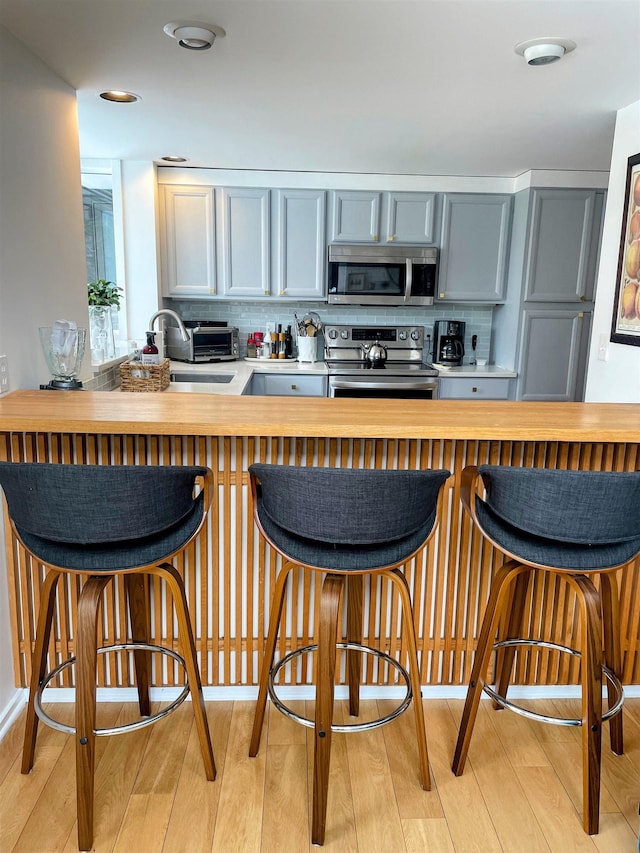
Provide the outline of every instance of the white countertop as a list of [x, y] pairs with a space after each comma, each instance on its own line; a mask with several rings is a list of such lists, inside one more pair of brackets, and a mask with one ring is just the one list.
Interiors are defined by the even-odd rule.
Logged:
[[[167, 391], [182, 393], [202, 393], [229, 396], [238, 396], [244, 394], [254, 373], [297, 373], [311, 375], [326, 375], [327, 367], [324, 361], [310, 363], [293, 360], [284, 361], [261, 359], [242, 359], [234, 361], [194, 364], [172, 361], [170, 365], [171, 372], [232, 375], [234, 377], [228, 383], [184, 382], [171, 382]], [[494, 365], [480, 366], [474, 365], [464, 365], [458, 367], [438, 368], [440, 378], [514, 378], [518, 375], [513, 371]]]
[[440, 379], [449, 378], [516, 378], [517, 374], [515, 371], [492, 364], [483, 366], [473, 365], [465, 365], [453, 367], [446, 367], [436, 366]]
[[285, 373], [326, 375], [327, 371], [326, 363], [322, 361], [313, 363], [301, 362], [294, 360], [283, 361], [268, 359], [243, 359], [234, 361], [193, 364], [175, 361], [170, 362], [170, 373], [211, 374], [234, 375], [229, 383], [183, 382], [171, 382], [167, 391], [174, 392], [204, 393], [231, 396], [238, 396], [244, 394], [254, 373]]

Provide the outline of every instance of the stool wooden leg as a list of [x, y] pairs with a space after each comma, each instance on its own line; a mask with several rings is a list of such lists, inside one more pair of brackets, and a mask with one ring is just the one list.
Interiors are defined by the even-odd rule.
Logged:
[[[352, 574], [347, 577], [347, 642], [362, 643], [363, 599], [363, 578], [361, 574]], [[360, 652], [350, 649], [347, 653], [347, 662], [349, 693], [349, 712], [351, 716], [359, 716], [359, 693], [362, 661]]]
[[[622, 661], [620, 635], [619, 600], [617, 579], [615, 573], [602, 573], [600, 577], [600, 591], [602, 603], [603, 622], [604, 656], [606, 666], [621, 680], [622, 674]], [[621, 711], [609, 719], [609, 732], [611, 749], [615, 754], [622, 755], [624, 750], [623, 743], [623, 715]], [[607, 699], [609, 709], [613, 703], [613, 689], [607, 679]]]
[[318, 634], [318, 659], [315, 717], [314, 776], [312, 815], [312, 843], [320, 846], [324, 843], [331, 748], [336, 658], [337, 625], [340, 600], [344, 585], [344, 577], [328, 573], [323, 583], [320, 606], [320, 616]]
[[41, 598], [36, 631], [36, 641], [31, 663], [31, 672], [30, 687], [26, 718], [21, 771], [24, 774], [28, 774], [33, 767], [38, 723], [38, 718], [35, 712], [35, 697], [38, 689], [46, 674], [47, 653], [55, 605], [56, 586], [61, 573], [54, 570], [48, 570], [41, 591]]
[[167, 563], [163, 563], [149, 571], [155, 573], [165, 580], [172, 594], [178, 625], [179, 637], [185, 665], [191, 696], [195, 722], [200, 744], [206, 778], [210, 781], [215, 780], [216, 771], [199, 670], [197, 660], [195, 643], [191, 625], [183, 581], [175, 567]]
[[414, 713], [420, 764], [420, 776], [421, 784], [424, 790], [431, 790], [427, 743], [421, 688], [421, 683], [417, 652], [417, 644], [410, 593], [404, 573], [399, 568], [384, 573], [394, 584], [401, 597], [402, 617], [402, 622], [409, 661], [411, 685], [413, 695]]
[[569, 581], [576, 591], [578, 600], [582, 613], [581, 666], [582, 696], [582, 744], [583, 766], [583, 824], [585, 831], [590, 835], [597, 834], [599, 827], [599, 814], [601, 759], [602, 671], [602, 626], [600, 597], [590, 578], [583, 575], [568, 576]]
[[98, 618], [104, 589], [113, 576], [91, 576], [84, 585], [78, 601], [76, 635], [76, 691], [75, 720], [77, 813], [79, 850], [91, 850], [93, 839], [95, 740], [97, 636]]
[[[147, 578], [142, 573], [124, 574], [124, 579], [130, 616], [132, 637], [133, 642], [149, 643], [150, 632], [148, 602]], [[143, 649], [135, 649], [134, 654], [134, 661], [138, 694], [139, 708], [141, 716], [149, 716], [151, 712], [149, 694], [151, 663], [151, 652]]]
[[[500, 633], [499, 639], [503, 640], [524, 637], [523, 630], [524, 613], [527, 593], [530, 585], [532, 570], [521, 572], [514, 583], [510, 606], [507, 607], [504, 631]], [[506, 698], [515, 656], [515, 647], [510, 646], [497, 650], [496, 663], [496, 673], [495, 680], [497, 693]], [[494, 701], [493, 705], [496, 710], [502, 710], [503, 706]]]
[[294, 563], [286, 562], [276, 578], [269, 616], [269, 625], [265, 649], [262, 661], [259, 682], [259, 689], [254, 716], [254, 720], [249, 752], [249, 757], [255, 757], [259, 749], [267, 698], [269, 674], [273, 663], [279, 626], [286, 589], [286, 585], [291, 571], [294, 567]]
[[492, 652], [493, 644], [498, 622], [509, 599], [510, 586], [522, 572], [530, 570], [514, 561], [509, 561], [495, 573], [481, 627], [460, 727], [455, 750], [452, 768], [455, 775], [461, 775], [465, 764], [482, 690], [484, 680]]

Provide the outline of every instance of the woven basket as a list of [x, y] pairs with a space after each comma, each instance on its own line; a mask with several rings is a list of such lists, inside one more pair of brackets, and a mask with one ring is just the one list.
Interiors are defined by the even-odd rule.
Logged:
[[159, 365], [145, 364], [138, 362], [125, 362], [120, 365], [121, 391], [138, 392], [146, 392], [163, 391], [170, 385], [170, 360], [165, 358]]

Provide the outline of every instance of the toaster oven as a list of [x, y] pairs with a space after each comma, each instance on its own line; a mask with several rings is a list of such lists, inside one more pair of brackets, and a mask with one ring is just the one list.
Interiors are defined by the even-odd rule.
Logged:
[[234, 327], [209, 325], [200, 321], [184, 321], [184, 325], [189, 336], [188, 341], [183, 341], [180, 329], [176, 326], [167, 326], [165, 332], [165, 344], [167, 357], [172, 360], [193, 363], [200, 363], [237, 360], [239, 356], [239, 340], [238, 329]]

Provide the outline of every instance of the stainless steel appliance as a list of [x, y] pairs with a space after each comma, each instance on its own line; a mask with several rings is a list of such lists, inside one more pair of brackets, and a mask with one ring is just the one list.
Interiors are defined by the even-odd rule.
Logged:
[[335, 244], [329, 246], [328, 266], [328, 304], [370, 304], [395, 306], [404, 305], [433, 305], [436, 284], [438, 252], [436, 248], [369, 245], [343, 245]]
[[329, 397], [360, 397], [390, 399], [433, 399], [437, 398], [438, 372], [430, 365], [424, 363], [424, 328], [419, 326], [367, 326], [325, 325], [325, 358], [329, 373]]
[[238, 329], [210, 321], [184, 320], [183, 325], [188, 337], [184, 341], [181, 329], [177, 326], [165, 326], [165, 345], [167, 357], [172, 360], [192, 363], [225, 361], [239, 359], [239, 344]]
[[465, 352], [464, 345], [465, 323], [460, 321], [441, 320], [434, 323], [434, 340], [433, 359], [434, 363], [446, 366], [461, 366]]

